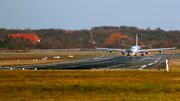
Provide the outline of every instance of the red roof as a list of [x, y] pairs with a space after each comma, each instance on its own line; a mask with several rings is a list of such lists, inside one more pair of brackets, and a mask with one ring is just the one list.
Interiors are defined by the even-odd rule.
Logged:
[[16, 34], [9, 34], [8, 37], [12, 36], [14, 38], [19, 37], [23, 37], [24, 39], [28, 39], [33, 42], [38, 42], [36, 41], [41, 39], [40, 38], [34, 34], [23, 34], [20, 33]]
[[72, 33], [72, 31], [70, 30], [65, 30], [66, 35], [68, 33]]
[[126, 35], [122, 35], [122, 38], [126, 38], [128, 39], [130, 38]]

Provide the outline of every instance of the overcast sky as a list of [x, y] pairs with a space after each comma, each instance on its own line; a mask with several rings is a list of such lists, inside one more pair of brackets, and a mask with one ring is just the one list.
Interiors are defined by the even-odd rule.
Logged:
[[123, 25], [128, 26], [132, 26], [147, 29], [149, 26], [151, 30], [159, 27], [164, 30], [180, 30], [180, 0], [1, 0], [0, 5], [0, 28], [15, 29], [17, 28], [17, 26], [21, 29], [28, 29], [26, 28], [35, 29], [40, 29], [47, 28], [45, 29], [54, 28], [68, 30], [73, 30], [90, 29], [97, 26], [118, 26], [118, 27]]

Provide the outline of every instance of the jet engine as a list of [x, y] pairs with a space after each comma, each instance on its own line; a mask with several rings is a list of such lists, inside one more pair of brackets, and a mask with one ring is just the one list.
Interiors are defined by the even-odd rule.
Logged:
[[125, 52], [123, 51], [120, 53], [123, 55], [125, 55]]
[[144, 53], [147, 55], [150, 53], [147, 51]]
[[113, 51], [111, 50], [107, 51], [110, 53], [113, 53]]
[[162, 50], [158, 50], [159, 53], [162, 53]]

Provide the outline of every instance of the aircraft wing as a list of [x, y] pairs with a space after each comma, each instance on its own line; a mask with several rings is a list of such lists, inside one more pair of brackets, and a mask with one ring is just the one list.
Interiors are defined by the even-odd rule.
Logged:
[[177, 47], [173, 47], [169, 48], [161, 48], [149, 49], [142, 49], [138, 51], [141, 52], [151, 51], [160, 50], [166, 50], [171, 49], [175, 49]]
[[123, 49], [111, 48], [96, 48], [96, 50], [106, 50], [119, 51], [129, 52], [131, 51], [127, 49]]

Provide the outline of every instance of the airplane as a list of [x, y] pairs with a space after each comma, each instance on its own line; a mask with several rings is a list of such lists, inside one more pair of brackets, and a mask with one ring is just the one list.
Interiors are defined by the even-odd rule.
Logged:
[[124, 55], [125, 55], [126, 51], [127, 52], [127, 56], [130, 56], [130, 52], [134, 57], [134, 55], [137, 56], [140, 52], [142, 57], [143, 55], [144, 57], [144, 52], [147, 56], [148, 55], [150, 51], [154, 51], [158, 50], [159, 53], [162, 53], [162, 50], [173, 49], [177, 48], [175, 47], [167, 48], [163, 48], [149, 49], [141, 49], [141, 47], [144, 47], [149, 46], [151, 45], [147, 45], [139, 46], [138, 43], [138, 34], [136, 34], [136, 45], [135, 46], [129, 45], [125, 45], [123, 46], [128, 46], [132, 48], [128, 49], [124, 49], [110, 48], [97, 48], [96, 46], [96, 50], [108, 50], [109, 53], [113, 53], [113, 51], [121, 51], [121, 54]]

